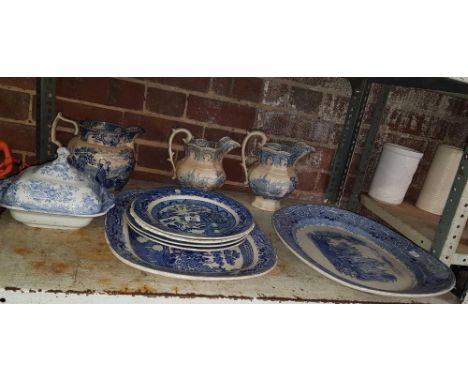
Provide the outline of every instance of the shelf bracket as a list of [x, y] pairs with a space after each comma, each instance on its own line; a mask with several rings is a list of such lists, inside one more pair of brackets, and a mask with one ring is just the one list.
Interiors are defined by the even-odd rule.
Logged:
[[37, 107], [36, 108], [36, 124], [37, 128], [36, 137], [36, 156], [39, 164], [47, 161], [53, 158], [52, 149], [52, 145], [50, 141], [50, 129], [53, 119], [55, 116], [55, 78], [49, 78], [43, 77], [37, 79], [36, 88]]
[[354, 181], [350, 199], [347, 208], [352, 211], [357, 211], [360, 205], [360, 195], [364, 186], [369, 160], [374, 147], [375, 142], [379, 129], [384, 109], [385, 108], [391, 86], [383, 85], [377, 100], [370, 128], [367, 134], [365, 144], [362, 152], [356, 177]]
[[329, 203], [335, 203], [340, 200], [342, 195], [346, 177], [354, 150], [355, 144], [370, 91], [371, 83], [368, 79], [362, 78], [350, 78], [352, 93], [348, 108], [341, 139], [336, 152], [332, 168], [330, 180], [327, 186], [325, 197], [325, 201]]
[[431, 249], [431, 253], [437, 257], [443, 262], [448, 265], [456, 263], [455, 254], [467, 221], [468, 213], [468, 189], [467, 185], [468, 177], [468, 144], [465, 144], [464, 153], [461, 161], [442, 215], [438, 225]]

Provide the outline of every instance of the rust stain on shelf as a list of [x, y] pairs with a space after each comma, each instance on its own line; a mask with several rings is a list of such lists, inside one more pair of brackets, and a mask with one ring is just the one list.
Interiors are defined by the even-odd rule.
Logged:
[[[232, 295], [224, 295], [218, 294], [214, 295], [191, 293], [178, 294], [163, 292], [158, 292], [153, 288], [148, 288], [145, 284], [142, 288], [133, 290], [128, 288], [121, 290], [103, 290], [104, 293], [89, 289], [85, 290], [65, 290], [53, 289], [45, 290], [44, 293], [49, 293], [71, 295], [97, 295], [126, 296], [135, 296], [169, 298], [194, 299], [200, 298], [221, 300], [223, 299], [252, 301], [256, 300], [269, 302], [292, 303], [316, 303], [361, 304], [401, 304], [401, 302], [382, 302], [355, 300], [318, 299], [309, 299], [296, 296], [287, 297], [259, 295], [255, 297]], [[22, 293], [27, 292], [31, 293], [42, 292], [39, 288], [37, 291], [31, 289], [26, 291], [21, 290], [21, 288], [13, 287], [4, 287], [5, 291], [21, 292]], [[419, 304], [419, 302], [412, 300], [407, 303]]]
[[276, 276], [282, 273], [285, 267], [285, 265], [282, 260], [278, 260], [278, 262], [274, 269], [270, 272], [270, 274]]
[[50, 267], [53, 273], [57, 274], [66, 272], [70, 267], [71, 266], [65, 263], [55, 263], [50, 266]]
[[46, 263], [43, 259], [42, 261], [37, 261], [31, 262], [31, 266], [35, 269], [40, 269], [44, 267], [45, 267]]
[[41, 261], [35, 261], [31, 262], [31, 266], [35, 269], [39, 270], [43, 270], [45, 272], [50, 272], [55, 274], [59, 274], [64, 273], [69, 270], [71, 266], [69, 264], [61, 262], [48, 264], [47, 262], [43, 260]]
[[27, 255], [33, 253], [33, 250], [31, 248], [25, 247], [15, 247], [14, 249], [14, 253], [22, 256]]

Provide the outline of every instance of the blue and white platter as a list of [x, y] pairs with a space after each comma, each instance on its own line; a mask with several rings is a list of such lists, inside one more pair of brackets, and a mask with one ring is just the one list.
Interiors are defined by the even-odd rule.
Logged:
[[218, 243], [236, 240], [247, 236], [255, 227], [252, 215], [243, 205], [235, 200], [218, 193], [185, 188], [167, 187], [144, 192], [133, 201], [129, 212], [137, 224], [145, 231], [153, 232], [169, 239], [182, 239], [205, 243]]
[[274, 227], [278, 235], [285, 245], [297, 256], [308, 265], [330, 279], [349, 287], [370, 293], [381, 295], [407, 297], [425, 297], [443, 294], [451, 290], [455, 284], [455, 277], [451, 270], [437, 259], [394, 231], [372, 220], [345, 210], [325, 205], [296, 205], [279, 210], [272, 217]]
[[129, 266], [148, 272], [170, 277], [200, 280], [233, 280], [249, 278], [259, 276], [267, 273], [275, 267], [277, 260], [275, 252], [269, 239], [259, 228], [255, 228], [241, 245], [226, 250], [200, 251], [190, 251], [177, 249], [156, 243], [130, 229], [126, 223], [125, 212], [134, 198], [144, 194], [145, 190], [131, 190], [117, 195], [115, 207], [107, 213], [105, 227], [106, 238], [111, 250], [117, 258]]

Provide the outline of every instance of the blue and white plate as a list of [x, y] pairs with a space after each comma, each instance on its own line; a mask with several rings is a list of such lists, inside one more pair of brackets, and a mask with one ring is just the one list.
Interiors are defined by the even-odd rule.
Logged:
[[138, 225], [145, 231], [153, 232], [170, 239], [188, 239], [202, 242], [219, 243], [243, 238], [251, 232], [255, 226], [251, 213], [240, 203], [233, 199], [217, 193], [185, 188], [168, 187], [146, 191], [134, 200], [130, 209], [130, 213]]
[[116, 198], [116, 206], [107, 213], [105, 227], [106, 239], [114, 255], [123, 262], [135, 268], [148, 272], [170, 277], [203, 280], [228, 280], [248, 278], [259, 276], [271, 271], [276, 264], [277, 258], [269, 238], [257, 227], [240, 246], [227, 250], [205, 251], [191, 251], [181, 250], [157, 244], [129, 229], [125, 221], [125, 211], [134, 198], [143, 194], [145, 190], [131, 190], [120, 194]]
[[344, 285], [370, 293], [389, 296], [420, 297], [434, 296], [448, 292], [454, 287], [455, 278], [451, 270], [437, 259], [423, 250], [407, 239], [388, 228], [374, 221], [348, 211], [325, 205], [298, 205], [281, 209], [274, 214], [272, 218], [276, 232], [285, 245], [304, 262], [325, 276]]
[[233, 241], [215, 244], [208, 244], [198, 243], [191, 241], [181, 241], [168, 239], [153, 233], [145, 231], [136, 225], [127, 208], [125, 219], [129, 229], [134, 231], [138, 234], [158, 243], [175, 248], [196, 251], [202, 250], [221, 249], [225, 249], [240, 245], [246, 238], [238, 239]]

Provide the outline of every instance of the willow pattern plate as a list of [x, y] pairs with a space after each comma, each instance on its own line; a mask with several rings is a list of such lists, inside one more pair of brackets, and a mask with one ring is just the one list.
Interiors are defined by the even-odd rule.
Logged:
[[348, 211], [326, 205], [298, 205], [281, 209], [274, 214], [272, 219], [276, 232], [285, 245], [304, 262], [325, 276], [346, 286], [374, 294], [407, 297], [423, 297], [439, 295], [448, 292], [454, 287], [455, 278], [451, 270], [440, 261], [397, 233], [374, 221]]
[[130, 208], [130, 213], [140, 227], [147, 231], [153, 232], [170, 239], [188, 239], [206, 242], [217, 243], [243, 238], [253, 230], [255, 226], [251, 213], [240, 203], [226, 196], [212, 192], [207, 192], [191, 189], [169, 187], [146, 191], [135, 199]]
[[129, 229], [134, 231], [138, 234], [160, 244], [168, 246], [175, 248], [195, 251], [204, 250], [208, 250], [225, 249], [240, 245], [245, 238], [231, 242], [229, 242], [218, 244], [202, 244], [194, 242], [187, 242], [167, 239], [163, 237], [157, 235], [143, 230], [133, 223], [131, 215], [127, 211], [125, 217], [126, 223]]
[[106, 238], [111, 250], [118, 259], [130, 266], [148, 272], [170, 277], [203, 280], [229, 280], [249, 278], [262, 275], [272, 270], [276, 264], [277, 257], [270, 241], [264, 233], [257, 227], [242, 244], [237, 247], [227, 250], [205, 251], [190, 251], [180, 250], [152, 243], [146, 238], [129, 229], [125, 221], [125, 211], [133, 199], [146, 191], [142, 190], [131, 190], [120, 194], [116, 198], [116, 206], [107, 214], [105, 228]]

